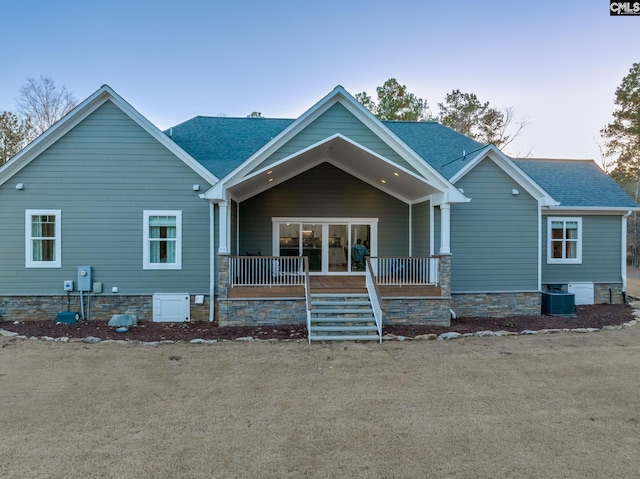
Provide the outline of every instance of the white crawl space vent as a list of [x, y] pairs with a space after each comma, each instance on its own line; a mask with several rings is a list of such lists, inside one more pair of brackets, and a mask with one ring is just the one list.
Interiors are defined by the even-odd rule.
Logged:
[[188, 293], [157, 293], [153, 295], [153, 322], [181, 322], [190, 321], [190, 297]]
[[591, 282], [579, 282], [577, 283], [568, 283], [568, 292], [575, 294], [575, 305], [581, 305], [594, 304], [594, 284]]

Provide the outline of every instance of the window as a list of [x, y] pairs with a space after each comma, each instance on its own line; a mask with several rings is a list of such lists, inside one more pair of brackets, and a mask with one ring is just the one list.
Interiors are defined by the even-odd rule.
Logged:
[[582, 238], [581, 225], [581, 218], [576, 218], [548, 217], [548, 246], [547, 263], [558, 263], [581, 264], [581, 242]]
[[61, 210], [26, 210], [25, 219], [25, 234], [26, 268], [61, 268]]
[[144, 220], [143, 269], [181, 269], [181, 254], [182, 218], [181, 211], [143, 211]]

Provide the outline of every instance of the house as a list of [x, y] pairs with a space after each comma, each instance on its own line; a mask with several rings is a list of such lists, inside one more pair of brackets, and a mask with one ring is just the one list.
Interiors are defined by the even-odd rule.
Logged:
[[[355, 338], [361, 333], [353, 323], [365, 322], [354, 309], [363, 307], [376, 323], [364, 326], [379, 336], [382, 322], [449, 324], [452, 315], [495, 316], [540, 314], [543, 296], [550, 287], [575, 291], [576, 302], [624, 302], [626, 274], [626, 217], [639, 206], [591, 161], [510, 158], [494, 146], [481, 144], [435, 122], [380, 122], [339, 85], [297, 119], [197, 117], [161, 132], [106, 84], [0, 168], [0, 296], [11, 318], [54, 318], [57, 312], [72, 308], [91, 318], [107, 318], [123, 312], [158, 321], [217, 320], [220, 325], [302, 322], [329, 335], [338, 331], [336, 316], [346, 316]], [[352, 248], [359, 241], [369, 249], [365, 262], [360, 261]], [[335, 303], [353, 295], [348, 305]], [[337, 307], [343, 314], [326, 312]]]

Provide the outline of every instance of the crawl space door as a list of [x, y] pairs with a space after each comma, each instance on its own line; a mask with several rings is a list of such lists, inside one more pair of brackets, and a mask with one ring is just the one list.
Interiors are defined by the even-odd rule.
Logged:
[[188, 293], [157, 293], [153, 295], [153, 322], [181, 322], [190, 321], [190, 297]]

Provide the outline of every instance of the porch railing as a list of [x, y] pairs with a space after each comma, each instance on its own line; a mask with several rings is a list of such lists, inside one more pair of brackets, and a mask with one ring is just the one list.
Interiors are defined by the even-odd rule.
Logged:
[[382, 310], [380, 302], [380, 293], [378, 288], [378, 284], [373, 272], [374, 271], [371, 262], [371, 258], [367, 257], [366, 260], [367, 265], [366, 270], [366, 286], [369, 296], [380, 341], [382, 344]]
[[268, 287], [291, 286], [304, 286], [308, 284], [307, 277], [308, 266], [306, 257], [285, 257], [263, 256], [235, 256], [230, 258], [229, 269], [229, 287]]
[[377, 280], [377, 284], [381, 286], [439, 286], [439, 264], [440, 258], [437, 256], [430, 257], [371, 257], [369, 264]]

